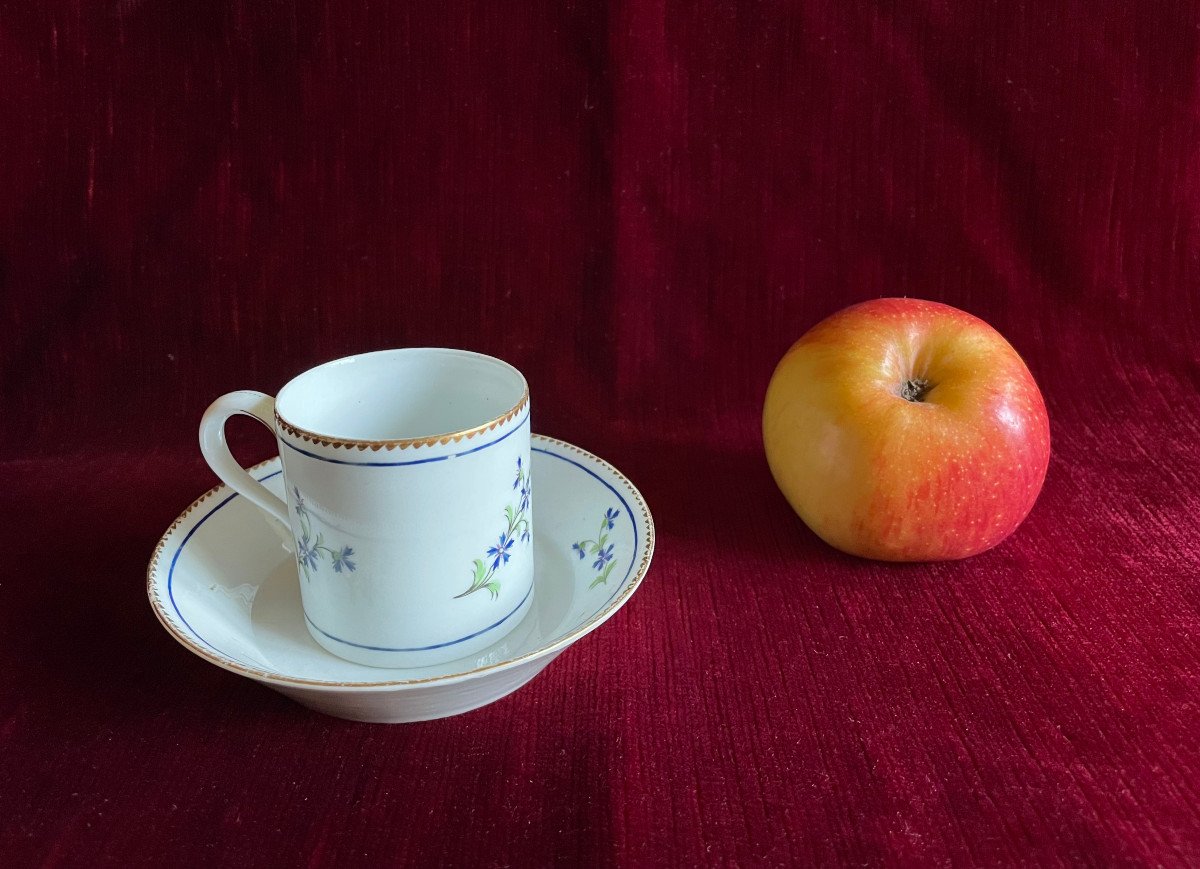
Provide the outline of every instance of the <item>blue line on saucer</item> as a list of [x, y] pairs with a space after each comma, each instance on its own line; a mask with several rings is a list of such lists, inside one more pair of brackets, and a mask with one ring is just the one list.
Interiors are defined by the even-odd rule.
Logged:
[[524, 419], [495, 440], [453, 454], [395, 462], [353, 461], [328, 457], [306, 450], [294, 445], [290, 440], [282, 437], [278, 440], [295, 452], [320, 461], [342, 465], [376, 467], [395, 467], [424, 464], [443, 461], [468, 455], [498, 444], [528, 424], [529, 420], [529, 415], [527, 411]]
[[305, 618], [312, 627], [324, 636], [333, 641], [353, 647], [368, 650], [384, 652], [418, 652], [438, 649], [458, 644], [473, 639], [498, 627], [519, 611], [529, 598], [533, 590], [532, 581], [525, 595], [515, 608], [509, 613], [491, 625], [461, 638], [445, 642], [418, 647], [386, 647], [363, 644], [345, 640], [331, 634], [321, 628], [305, 613]]

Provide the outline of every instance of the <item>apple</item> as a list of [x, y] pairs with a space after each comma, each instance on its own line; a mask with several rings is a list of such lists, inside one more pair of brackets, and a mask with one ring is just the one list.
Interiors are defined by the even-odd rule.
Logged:
[[762, 413], [765, 451], [775, 481], [800, 518], [826, 542], [850, 554], [889, 561], [926, 561], [964, 558], [988, 550], [1008, 537], [1029, 513], [1043, 485], [1050, 454], [1049, 422], [1042, 394], [1021, 357], [999, 333], [981, 319], [944, 304], [909, 298], [883, 298], [851, 306], [818, 323], [794, 344], [779, 363], [768, 388]]

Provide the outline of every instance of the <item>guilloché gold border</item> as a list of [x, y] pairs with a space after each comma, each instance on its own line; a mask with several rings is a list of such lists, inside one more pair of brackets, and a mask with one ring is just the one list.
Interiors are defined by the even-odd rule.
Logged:
[[529, 403], [529, 391], [527, 387], [517, 404], [501, 416], [475, 427], [454, 432], [425, 437], [387, 440], [336, 439], [298, 427], [284, 419], [276, 409], [275, 418], [279, 431], [306, 442], [335, 449], [356, 449], [360, 451], [373, 451], [427, 447], [470, 439], [479, 434], [494, 430], [515, 418]]
[[[646, 538], [641, 547], [641, 556], [634, 574], [621, 593], [600, 612], [556, 642], [515, 658], [463, 672], [416, 679], [370, 682], [317, 680], [286, 676], [245, 666], [205, 649], [176, 627], [168, 615], [155, 579], [162, 556], [172, 536], [203, 503], [227, 489], [224, 485], [216, 486], [198, 498], [181, 513], [158, 541], [147, 568], [147, 593], [156, 617], [173, 638], [192, 653], [222, 668], [267, 684], [325, 689], [375, 689], [400, 688], [437, 683], [455, 683], [486, 672], [511, 668], [565, 648], [588, 633], [618, 610], [640, 585], [649, 569], [655, 546], [655, 530], [652, 516], [640, 492], [624, 475], [608, 462], [567, 442], [540, 435], [532, 435], [533, 443], [550, 444], [583, 457], [607, 471], [623, 485], [631, 503], [640, 513]], [[277, 456], [246, 469], [252, 472], [279, 460]]]

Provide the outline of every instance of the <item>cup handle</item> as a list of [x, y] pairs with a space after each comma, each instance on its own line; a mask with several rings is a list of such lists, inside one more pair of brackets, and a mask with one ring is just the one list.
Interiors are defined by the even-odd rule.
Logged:
[[226, 394], [214, 401], [205, 412], [200, 423], [199, 436], [201, 451], [209, 466], [224, 483], [279, 522], [291, 535], [287, 505], [284, 501], [251, 476], [232, 456], [225, 437], [225, 425], [230, 416], [241, 413], [256, 419], [274, 432], [274, 397], [255, 391], [243, 390]]

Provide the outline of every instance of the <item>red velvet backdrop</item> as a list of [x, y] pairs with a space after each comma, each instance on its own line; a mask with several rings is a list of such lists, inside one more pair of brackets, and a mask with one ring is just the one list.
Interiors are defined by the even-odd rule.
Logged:
[[[0, 509], [0, 852], [8, 865], [362, 863], [713, 865], [878, 864], [1200, 864], [1200, 406], [1200, 30], [1196, 3], [1113, 0], [702, 2], [407, 3], [358, 0], [45, 0], [0, 3], [0, 434], [4, 448]], [[209, 399], [232, 388], [273, 389], [315, 362], [367, 349], [432, 343], [501, 354], [529, 374], [537, 429], [610, 458], [642, 488], [659, 524], [659, 550], [649, 578], [624, 611], [515, 696], [461, 718], [410, 726], [362, 726], [322, 717], [187, 654], [158, 627], [143, 594], [143, 569], [160, 531], [213, 480], [195, 449], [195, 424]], [[888, 293], [937, 298], [989, 319], [1024, 355], [1048, 397], [1055, 451], [1042, 498], [1014, 539], [966, 563], [894, 567], [841, 557], [803, 528], [772, 485], [759, 444], [759, 405], [775, 361], [806, 327], [848, 303]], [[236, 432], [247, 462], [270, 454], [270, 436], [248, 422]]]

